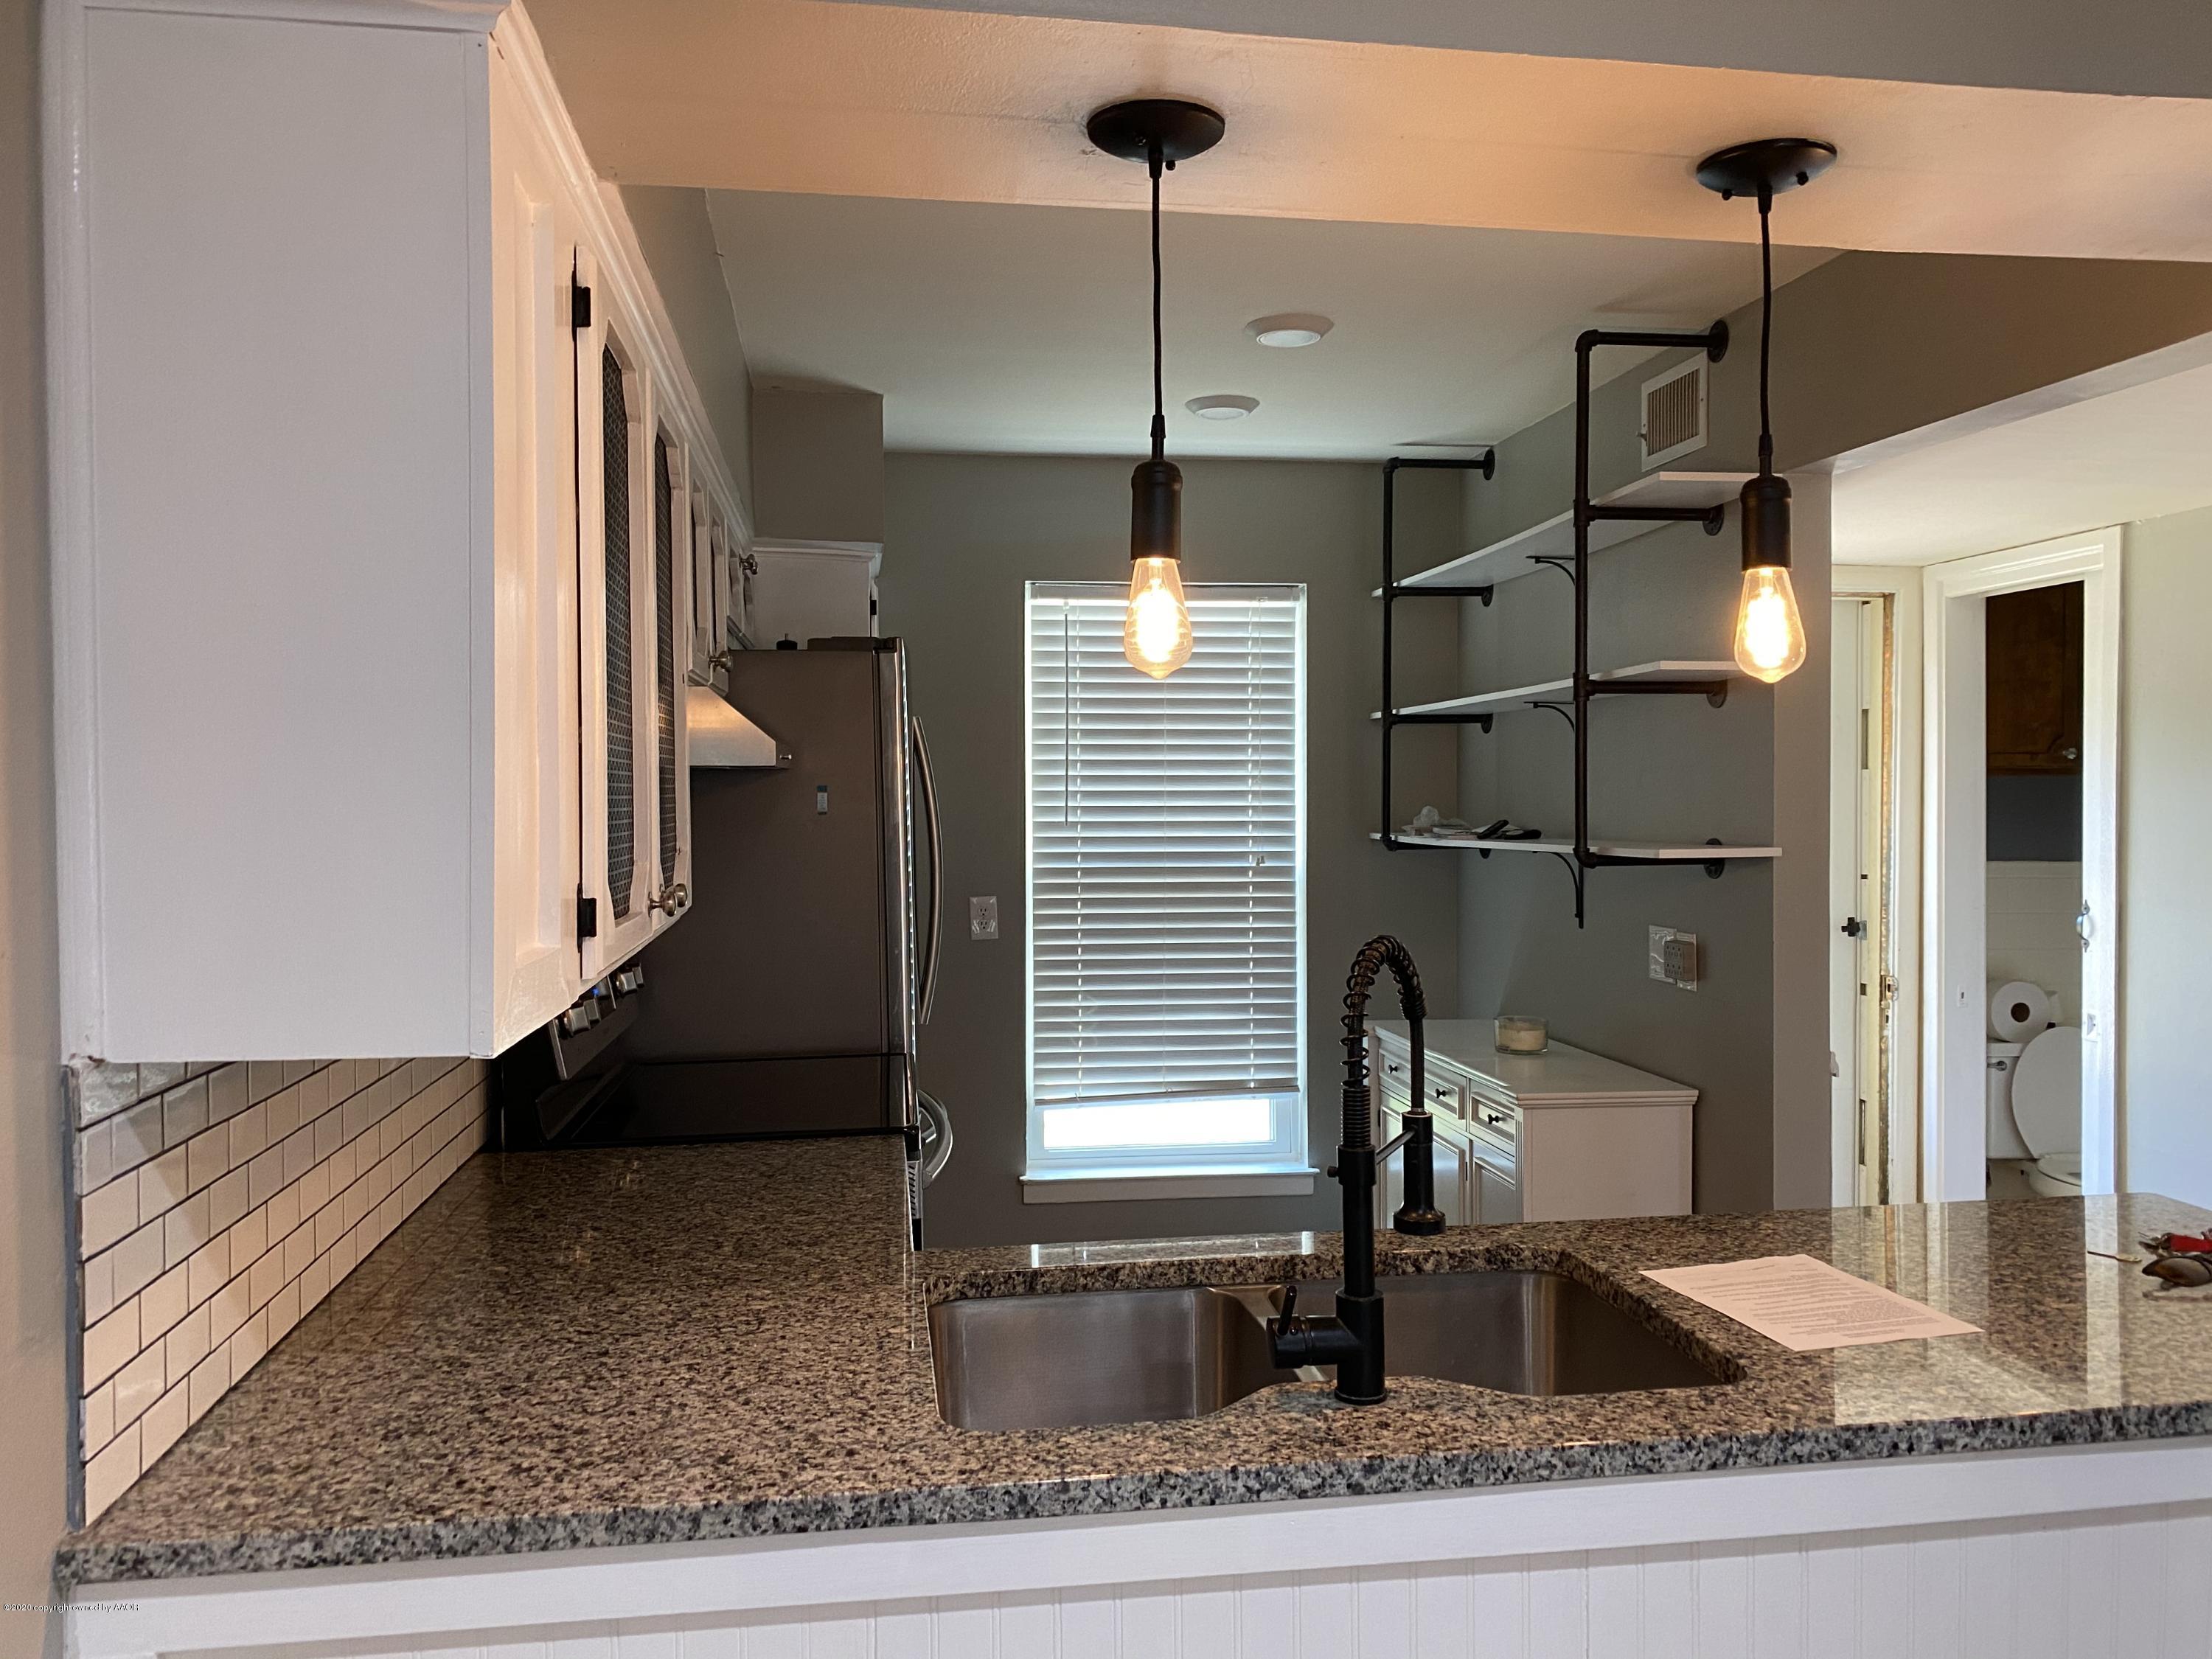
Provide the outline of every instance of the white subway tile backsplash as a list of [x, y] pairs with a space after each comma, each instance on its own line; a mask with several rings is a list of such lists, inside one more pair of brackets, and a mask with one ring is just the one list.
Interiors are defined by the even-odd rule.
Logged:
[[84, 1447], [88, 1516], [94, 1516], [164, 1452], [483, 1142], [488, 1064], [434, 1058], [329, 1062], [152, 1063], [79, 1066], [71, 1076], [80, 1125], [75, 1152], [81, 1218]]
[[164, 1148], [161, 1103], [156, 1098], [126, 1109], [111, 1120], [114, 1167], [118, 1174], [135, 1169], [161, 1152]]
[[209, 1300], [230, 1276], [229, 1234], [226, 1230], [188, 1261], [188, 1303], [196, 1307]]
[[140, 1420], [143, 1467], [150, 1468], [157, 1459], [171, 1447], [189, 1425], [189, 1383], [182, 1381], [172, 1384]]
[[206, 1078], [195, 1079], [161, 1097], [164, 1123], [164, 1140], [167, 1146], [177, 1147], [205, 1128], [210, 1121], [209, 1086]]
[[89, 1457], [96, 1454], [112, 1439], [115, 1430], [114, 1404], [115, 1385], [111, 1382], [96, 1389], [83, 1401], [81, 1424], [83, 1455]]
[[230, 1271], [234, 1278], [247, 1270], [264, 1252], [267, 1241], [267, 1212], [265, 1208], [252, 1209], [229, 1231], [229, 1249]]
[[165, 1385], [163, 1352], [159, 1345], [147, 1348], [118, 1371], [112, 1382], [115, 1420], [118, 1425], [134, 1422], [158, 1399]]
[[100, 1061], [72, 1069], [70, 1075], [70, 1092], [75, 1102], [77, 1124], [86, 1127], [134, 1104], [140, 1097], [137, 1066], [134, 1064]]
[[185, 1377], [209, 1351], [210, 1344], [210, 1315], [207, 1304], [194, 1307], [166, 1336], [163, 1345], [167, 1375], [173, 1380]]
[[209, 1086], [210, 1122], [218, 1123], [225, 1121], [248, 1105], [249, 1067], [244, 1064], [234, 1063], [218, 1069], [210, 1075]]
[[88, 1517], [94, 1516], [167, 1449], [483, 1141], [486, 1064], [437, 1060], [382, 1061], [94, 1064], [72, 1072], [81, 1227], [85, 1485]]
[[106, 1183], [115, 1175], [111, 1122], [104, 1121], [79, 1133], [76, 1138], [76, 1190], [80, 1196]]
[[211, 1192], [200, 1189], [163, 1216], [165, 1265], [173, 1268], [185, 1261], [192, 1253], [210, 1240], [216, 1231], [211, 1224]]
[[84, 1476], [87, 1516], [100, 1513], [137, 1479], [142, 1471], [137, 1425], [133, 1425], [121, 1432], [86, 1464]]
[[83, 1322], [88, 1325], [104, 1317], [114, 1309], [116, 1299], [113, 1285], [113, 1254], [110, 1252], [91, 1260], [83, 1266], [81, 1285]]
[[88, 1256], [112, 1247], [136, 1229], [138, 1224], [138, 1186], [135, 1176], [124, 1176], [85, 1195], [80, 1204], [81, 1249]]
[[143, 1062], [139, 1063], [139, 1091], [142, 1097], [160, 1093], [185, 1080], [190, 1068], [182, 1062]]
[[158, 1218], [185, 1200], [189, 1191], [187, 1175], [187, 1148], [180, 1146], [146, 1164], [138, 1172], [140, 1217]]
[[188, 1268], [181, 1264], [166, 1272], [140, 1295], [141, 1342], [149, 1346], [168, 1333], [185, 1315], [190, 1303]]
[[275, 1145], [299, 1127], [302, 1118], [302, 1091], [305, 1086], [303, 1083], [292, 1085], [281, 1091], [266, 1103], [265, 1136], [268, 1143]]
[[227, 1349], [218, 1348], [213, 1352], [191, 1372], [189, 1402], [191, 1420], [198, 1421], [229, 1386], [232, 1381]]
[[220, 1124], [193, 1137], [182, 1149], [187, 1158], [187, 1190], [197, 1193], [211, 1185], [230, 1168], [228, 1130]]
[[153, 1283], [164, 1269], [162, 1224], [158, 1218], [137, 1230], [108, 1254], [112, 1257], [113, 1293], [118, 1301], [134, 1295]]
[[137, 1302], [134, 1298], [125, 1301], [105, 1318], [90, 1327], [83, 1335], [83, 1385], [89, 1389], [106, 1381], [137, 1354], [141, 1345]]
[[232, 1170], [216, 1182], [210, 1189], [210, 1225], [214, 1231], [219, 1233], [235, 1223], [245, 1212], [249, 1204], [248, 1172], [240, 1169]]
[[247, 1163], [267, 1146], [269, 1104], [264, 1103], [248, 1108], [230, 1121], [230, 1164], [234, 1169]]

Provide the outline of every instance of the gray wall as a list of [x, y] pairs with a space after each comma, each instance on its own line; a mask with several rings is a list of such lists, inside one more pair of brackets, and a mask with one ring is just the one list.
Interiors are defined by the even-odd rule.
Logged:
[[[35, 76], [37, 6], [30, 0], [0, 0], [0, 1601], [37, 1607], [51, 1601], [52, 1551], [65, 1524], [69, 1420], [64, 1291], [67, 1236], [58, 1027], [51, 669], [44, 483], [41, 273]], [[60, 1620], [33, 1612], [0, 1611], [0, 1646], [10, 1654], [60, 1653]]]
[[[1668, 702], [1601, 708], [1592, 726], [1593, 825], [1639, 839], [1674, 834], [1773, 842], [1785, 850], [1771, 869], [1735, 868], [1717, 884], [1681, 872], [1599, 871], [1589, 878], [1589, 927], [1573, 929], [1566, 874], [1548, 860], [1496, 857], [1472, 866], [1462, 885], [1464, 1012], [1479, 1018], [1503, 1008], [1547, 1015], [1565, 1039], [1700, 1086], [1695, 1202], [1705, 1211], [1826, 1203], [1829, 1095], [1826, 1031], [1826, 497], [1822, 471], [1831, 459], [1983, 419], [1977, 411], [2212, 331], [2212, 267], [1846, 252], [1778, 293], [1773, 400], [1778, 461], [1796, 485], [1796, 586], [1813, 649], [1807, 667], [1771, 691], [1746, 684], [1721, 712]], [[1738, 574], [1734, 524], [1717, 544], [1690, 527], [1661, 529], [1599, 560], [1593, 594], [1594, 666], [1673, 655], [1726, 656]], [[1568, 735], [1551, 715], [1522, 715], [1462, 739], [1466, 813], [1527, 813], [1546, 829], [1570, 827]], [[1561, 580], [1540, 575], [1509, 586], [1491, 611], [1464, 607], [1468, 690], [1555, 677], [1566, 663], [1570, 598]], [[1542, 520], [1571, 499], [1572, 409], [1560, 410], [1501, 444], [1496, 481], [1466, 485], [1466, 533], [1472, 546]], [[1755, 455], [1757, 305], [1730, 316], [1735, 344], [1711, 375], [1711, 444], [1670, 465], [1685, 469], [1748, 469]], [[1638, 474], [1636, 405], [1642, 382], [1688, 354], [1671, 354], [1600, 386], [1594, 399], [1592, 487], [1600, 494]], [[1672, 991], [1645, 975], [1645, 927], [1680, 927], [1699, 934], [1708, 976], [1695, 994]]]
[[756, 387], [753, 400], [754, 477], [757, 482], [755, 529], [762, 538], [874, 543], [885, 540], [885, 489], [882, 396], [842, 387]]
[[2212, 745], [2206, 741], [2203, 711], [2212, 705], [2212, 659], [2203, 648], [2203, 620], [2212, 612], [2212, 508], [2129, 526], [2124, 550], [2120, 836], [2121, 1188], [2166, 1193], [2199, 1205], [2212, 1205], [2212, 1028], [2200, 989], [2208, 961], [2204, 926], [2212, 915], [2212, 864], [2206, 856], [2205, 825], [2212, 820]]
[[622, 187], [621, 196], [724, 453], [749, 514], [757, 513], [751, 478], [751, 381], [703, 190], [631, 185]]
[[[892, 455], [887, 460], [887, 544], [881, 584], [882, 629], [909, 641], [913, 706], [928, 727], [943, 800], [949, 934], [934, 1018], [922, 1034], [921, 1078], [954, 1112], [958, 1149], [929, 1198], [930, 1238], [937, 1244], [1148, 1237], [1334, 1224], [1336, 1189], [1321, 1182], [1311, 1198], [1024, 1206], [1018, 1184], [1025, 1147], [1022, 584], [1030, 580], [1127, 580], [1129, 459]], [[1380, 468], [1330, 462], [1186, 461], [1184, 543], [1188, 580], [1303, 581], [1309, 588], [1309, 1147], [1318, 1166], [1336, 1145], [1342, 976], [1357, 947], [1377, 931], [1398, 933], [1419, 961], [1434, 1011], [1457, 1008], [1455, 856], [1384, 851], [1367, 837], [1376, 825], [1380, 744], [1367, 713], [1378, 703], [1379, 614], [1368, 595], [1378, 575]], [[1455, 606], [1441, 602], [1407, 617], [1407, 696], [1447, 695], [1455, 672]], [[1456, 481], [1449, 476], [1416, 480], [1401, 492], [1407, 556], [1433, 560], [1456, 538]], [[1454, 790], [1451, 743], [1422, 732], [1400, 744], [1401, 817], [1427, 800], [1448, 807]], [[998, 896], [1002, 933], [996, 942], [972, 942], [964, 926], [969, 896]]]

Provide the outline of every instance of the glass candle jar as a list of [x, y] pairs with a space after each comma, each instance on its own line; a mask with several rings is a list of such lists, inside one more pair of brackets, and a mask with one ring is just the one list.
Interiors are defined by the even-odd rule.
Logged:
[[1534, 1054], [1545, 1053], [1548, 1045], [1547, 1024], [1543, 1018], [1525, 1016], [1501, 1015], [1495, 1019], [1495, 1047], [1498, 1053], [1511, 1054]]

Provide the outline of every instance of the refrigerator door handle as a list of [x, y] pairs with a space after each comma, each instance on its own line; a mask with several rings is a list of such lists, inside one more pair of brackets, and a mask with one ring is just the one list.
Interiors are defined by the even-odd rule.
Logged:
[[920, 1021], [926, 1024], [931, 1016], [941, 952], [943, 902], [943, 865], [938, 795], [921, 721], [916, 717], [910, 720], [918, 781], [928, 830], [928, 860], [930, 900], [921, 977]]

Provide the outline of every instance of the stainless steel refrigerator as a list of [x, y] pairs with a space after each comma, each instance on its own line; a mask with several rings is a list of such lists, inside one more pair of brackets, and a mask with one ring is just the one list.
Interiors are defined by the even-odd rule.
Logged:
[[778, 769], [693, 769], [690, 912], [642, 953], [643, 985], [632, 999], [605, 1086], [559, 1142], [598, 1145], [857, 1133], [901, 1134], [908, 1142], [917, 1211], [926, 1139], [939, 1154], [949, 1150], [949, 1120], [918, 1091], [913, 1071], [917, 1035], [928, 1013], [941, 940], [939, 851], [925, 742], [907, 707], [904, 652], [896, 639], [813, 641], [806, 649], [738, 652], [731, 663], [729, 698], [789, 756]]

